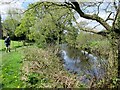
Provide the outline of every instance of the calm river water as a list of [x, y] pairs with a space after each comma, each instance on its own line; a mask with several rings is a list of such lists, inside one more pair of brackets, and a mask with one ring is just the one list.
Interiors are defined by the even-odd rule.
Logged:
[[66, 45], [61, 45], [61, 55], [63, 59], [65, 69], [69, 71], [70, 73], [74, 73], [74, 74], [78, 75], [79, 78], [78, 79], [82, 82], [87, 85], [88, 84], [90, 83], [93, 78], [97, 78], [95, 79], [98, 80], [102, 78], [103, 76], [104, 78], [105, 73], [107, 69], [106, 70], [107, 64], [107, 60], [104, 59], [99, 57], [100, 56], [95, 56], [85, 51], [81, 51], [77, 49], [69, 47]]

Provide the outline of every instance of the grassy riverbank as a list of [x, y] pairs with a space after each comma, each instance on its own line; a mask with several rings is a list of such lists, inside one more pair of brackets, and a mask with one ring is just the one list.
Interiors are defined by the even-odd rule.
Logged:
[[[20, 47], [15, 51], [16, 50], [11, 50], [10, 54], [3, 51], [3, 46], [0, 52], [0, 56], [2, 56], [0, 68], [1, 68], [1, 73], [0, 78], [1, 82], [0, 86], [1, 86], [4, 88], [65, 88], [72, 87], [76, 88], [85, 87], [84, 85], [79, 82], [79, 78], [76, 77], [76, 75], [70, 73], [64, 69], [63, 65], [60, 60], [52, 51], [53, 50], [49, 48], [48, 50], [44, 49], [37, 48], [36, 46], [28, 46], [24, 47]], [[3, 40], [0, 41], [3, 43]], [[17, 48], [19, 45], [16, 45]], [[16, 44], [19, 42], [15, 42]], [[10, 48], [12, 49], [14, 48]]]
[[75, 74], [72, 74], [65, 70], [62, 63], [59, 58], [55, 55], [53, 53], [51, 49], [50, 50], [50, 46], [48, 50], [44, 50], [36, 47], [25, 48], [25, 53], [24, 62], [22, 70], [23, 74], [22, 79], [26, 85], [26, 87], [43, 88], [71, 88], [73, 87], [78, 88], [83, 87], [85, 86], [81, 84], [79, 80]]
[[[0, 73], [0, 79], [1, 83], [0, 86], [2, 86], [4, 88], [86, 88], [90, 87], [91, 84], [87, 86], [86, 86], [80, 82], [80, 78], [83, 76], [79, 77], [75, 74], [70, 73], [64, 69], [62, 62], [61, 62], [59, 57], [56, 56], [55, 51], [52, 47], [44, 48], [44, 49], [36, 47], [35, 45], [29, 46], [22, 46], [22, 44], [18, 44], [18, 42], [14, 41], [12, 41], [16, 47], [18, 49], [14, 50], [14, 47], [10, 49], [12, 49], [10, 53], [6, 53], [3, 48], [3, 46], [0, 52], [0, 56], [2, 56], [1, 62], [0, 65], [2, 67], [0, 67], [2, 71]], [[90, 45], [94, 47], [99, 44], [102, 45], [106, 45], [101, 43], [94, 44], [96, 42], [92, 42], [94, 43]], [[0, 41], [4, 44], [3, 40]], [[100, 83], [101, 85], [103, 84], [101, 83]]]

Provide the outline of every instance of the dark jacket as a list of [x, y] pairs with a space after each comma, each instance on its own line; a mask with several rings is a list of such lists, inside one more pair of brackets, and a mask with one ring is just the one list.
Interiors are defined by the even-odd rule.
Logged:
[[5, 38], [5, 44], [10, 45], [10, 38]]

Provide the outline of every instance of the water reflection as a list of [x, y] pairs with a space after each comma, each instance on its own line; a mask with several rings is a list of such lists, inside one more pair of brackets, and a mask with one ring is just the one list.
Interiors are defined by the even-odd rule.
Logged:
[[71, 47], [69, 47], [66, 45], [62, 45], [62, 49], [61, 53], [63, 60], [65, 69], [72, 73], [74, 73], [80, 76], [80, 80], [84, 83], [88, 84], [91, 80], [91, 79], [95, 77], [97, 80], [103, 77], [105, 73], [105, 67], [103, 67], [107, 64], [106, 60], [100, 58], [88, 53], [88, 52], [85, 51], [81, 51]]

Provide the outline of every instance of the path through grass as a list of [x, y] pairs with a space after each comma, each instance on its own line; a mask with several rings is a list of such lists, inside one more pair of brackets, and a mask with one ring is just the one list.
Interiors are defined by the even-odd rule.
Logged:
[[0, 60], [0, 62], [2, 62], [0, 66], [1, 69], [2, 67], [2, 73], [1, 71], [0, 78], [1, 82], [0, 82], [3, 88], [16, 88], [23, 87], [22, 81], [20, 80], [21, 76], [22, 61], [23, 52], [22, 54], [23, 49], [21, 48], [18, 49], [20, 50], [9, 52], [11, 53], [6, 53], [2, 51], [0, 52], [0, 56], [2, 56], [2, 60]]
[[[1, 86], [7, 88], [14, 88], [21, 87], [22, 84], [20, 80], [20, 70], [22, 66], [22, 55], [23, 57], [22, 50], [23, 52], [22, 48], [19, 48], [19, 51], [11, 50], [13, 52], [7, 53], [3, 50], [5, 50], [4, 40], [1, 40], [0, 38], [0, 89], [1, 87]], [[12, 41], [11, 42], [11, 49], [18, 48], [16, 47], [20, 47], [22, 46], [22, 42]]]

